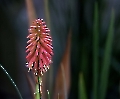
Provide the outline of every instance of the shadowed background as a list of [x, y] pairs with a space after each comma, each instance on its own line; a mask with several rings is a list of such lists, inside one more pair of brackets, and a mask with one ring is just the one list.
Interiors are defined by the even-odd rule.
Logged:
[[[70, 85], [68, 89], [67, 98], [70, 99], [79, 99], [79, 86], [78, 88], [79, 80], [79, 76], [80, 72], [84, 72], [85, 83], [86, 87], [86, 91], [88, 99], [92, 99], [92, 82], [93, 78], [92, 76], [93, 70], [92, 63], [93, 59], [92, 52], [92, 38], [94, 15], [94, 8], [95, 0], [84, 0], [86, 1], [80, 0], [48, 0], [50, 19], [50, 23], [51, 33], [53, 40], [54, 54], [53, 58], [52, 71], [53, 78], [49, 78], [46, 82], [47, 84], [47, 88], [51, 88], [48, 86], [52, 86], [51, 97], [55, 97], [54, 90], [60, 94], [61, 90], [56, 88], [56, 82], [61, 82], [61, 76], [58, 75], [61, 61], [64, 61], [65, 50], [68, 43], [67, 42], [69, 32], [71, 32], [71, 48], [69, 57], [70, 59], [69, 67], [70, 69], [69, 79], [64, 79], [69, 81], [66, 83]], [[26, 61], [25, 57], [26, 57], [25, 49], [27, 40], [26, 37], [28, 34], [29, 22], [27, 8], [25, 0], [0, 0], [0, 62], [8, 72], [16, 83], [24, 99], [32, 99], [32, 96], [30, 92], [30, 89], [25, 76], [27, 69], [25, 66]], [[106, 97], [105, 99], [119, 99], [119, 90], [118, 92], [120, 73], [120, 43], [120, 10], [119, 12], [120, 6], [120, 0], [98, 0], [99, 22], [99, 65], [101, 65], [101, 61], [103, 57], [104, 50], [110, 18], [111, 12], [111, 8], [114, 8], [115, 13], [114, 34], [112, 49], [110, 68], [109, 78], [107, 90]], [[14, 88], [9, 80], [0, 68], [0, 98], [5, 99], [18, 99], [18, 96]], [[45, 4], [45, 0], [33, 0], [33, 3], [35, 10], [37, 18], [42, 18], [46, 21], [48, 21], [46, 15]], [[48, 80], [52, 79], [53, 84]], [[98, 73], [101, 68], [100, 66]], [[61, 99], [66, 99], [65, 97]]]

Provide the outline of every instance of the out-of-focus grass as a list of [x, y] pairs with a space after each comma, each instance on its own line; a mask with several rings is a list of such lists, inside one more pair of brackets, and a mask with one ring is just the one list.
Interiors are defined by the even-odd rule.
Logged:
[[28, 14], [29, 24], [30, 26], [33, 21], [34, 20], [36, 19], [36, 14], [33, 2], [33, 0], [26, 0], [26, 5]]
[[35, 90], [35, 79], [34, 81], [28, 73], [25, 73], [28, 85], [30, 89], [31, 94], [33, 99], [35, 99], [35, 94], [34, 96]]
[[[52, 94], [53, 94], [52, 91], [53, 84], [52, 86], [53, 82], [53, 67], [51, 63], [50, 69], [46, 75], [44, 75], [43, 80], [43, 82], [45, 82], [48, 88], [51, 93]], [[50, 16], [50, 11], [49, 4], [49, 0], [44, 0], [44, 11], [46, 23], [50, 30], [51, 30]], [[46, 83], [46, 81], [47, 80], [50, 82]], [[44, 92], [46, 91], [44, 90], [43, 90]], [[50, 33], [51, 35], [51, 32]], [[46, 86], [45, 85], [45, 87], [46, 87]]]
[[59, 96], [60, 99], [67, 99], [68, 97], [68, 95], [70, 87], [70, 59], [71, 45], [71, 28], [70, 30], [67, 41], [65, 51], [62, 58], [60, 67], [59, 68], [56, 76], [55, 83], [54, 98], [55, 99], [57, 99], [58, 95], [58, 93], [60, 93]]
[[99, 99], [105, 99], [106, 95], [107, 88], [108, 86], [107, 87], [108, 83], [108, 80], [110, 68], [111, 58], [112, 45], [113, 39], [114, 25], [114, 11], [112, 8], [111, 18], [109, 27], [108, 32], [108, 33], [106, 41], [104, 54], [103, 61], [101, 68], [100, 80], [99, 93], [100, 91], [99, 95]]
[[82, 73], [80, 73], [79, 78], [79, 99], [87, 99], [86, 88], [84, 78]]
[[50, 29], [51, 29], [50, 20], [50, 14], [49, 5], [49, 1], [48, 0], [44, 0], [44, 8], [46, 21], [48, 23], [46, 23], [49, 28]]
[[99, 17], [98, 12], [98, 5], [99, 4], [95, 3], [94, 12], [94, 16], [93, 31], [93, 99], [99, 99], [97, 98], [98, 92], [98, 88], [97, 90], [98, 86], [98, 76], [99, 70], [98, 72], [99, 60], [99, 32], [98, 27], [99, 23], [98, 20], [99, 22], [98, 15]]
[[13, 85], [17, 92], [20, 98], [21, 99], [23, 99], [21, 94], [17, 86], [9, 74], [4, 67], [0, 64], [0, 68], [2, 69], [9, 79]]
[[[109, 73], [110, 71], [111, 57], [112, 45], [113, 39], [114, 23], [114, 10], [112, 9], [111, 17], [110, 22], [110, 23], [107, 36], [105, 45], [105, 49], [104, 53], [102, 60], [103, 58], [102, 63], [100, 68], [99, 54], [100, 50], [99, 41], [99, 20], [98, 5], [99, 4], [95, 3], [94, 11], [93, 28], [93, 34], [92, 36], [93, 40], [92, 45], [93, 45], [92, 49], [93, 55], [92, 53], [93, 61], [93, 70], [92, 75], [93, 73], [92, 80], [93, 78], [92, 86], [93, 84], [92, 97], [90, 98], [95, 99], [106, 99], [106, 95], [108, 84]], [[81, 61], [82, 70], [81, 70], [83, 74], [80, 74], [79, 79], [79, 99], [87, 99], [88, 97], [88, 93], [87, 95], [86, 90], [88, 90], [86, 83], [84, 80], [83, 75], [86, 75], [87, 74], [88, 70], [86, 68], [87, 57], [85, 51], [86, 50], [82, 50], [82, 63]], [[87, 92], [91, 93], [90, 91]], [[86, 77], [88, 76], [84, 76]], [[99, 70], [100, 69], [102, 70]], [[101, 82], [98, 82], [99, 81]]]
[[[110, 64], [111, 55], [113, 36], [114, 16], [114, 11], [112, 10], [111, 18], [106, 41], [105, 46], [104, 55], [101, 67], [100, 67], [100, 63], [98, 57], [99, 59], [99, 31], [98, 27], [99, 24], [98, 19], [99, 21], [98, 5], [99, 4], [95, 3], [94, 11], [93, 28], [93, 32], [92, 39], [93, 37], [92, 48], [92, 55], [93, 59], [92, 64], [93, 64], [92, 68], [93, 72], [93, 79], [92, 84], [90, 83], [93, 89], [88, 90], [86, 82], [87, 76], [89, 71], [88, 68], [89, 64], [88, 63], [89, 56], [88, 55], [88, 49], [86, 49], [84, 44], [89, 41], [84, 42], [83, 40], [82, 51], [82, 55], [81, 53], [82, 58], [81, 63], [81, 69], [82, 73], [80, 73], [79, 78], [79, 98], [82, 99], [87, 99], [89, 96], [87, 92], [90, 94], [92, 93], [92, 98], [95, 99], [105, 99], [106, 95], [109, 74]], [[57, 87], [55, 91], [52, 91], [55, 93], [56, 90], [62, 90], [63, 94], [62, 92], [63, 96], [65, 93], [65, 99], [68, 94], [70, 85], [70, 48], [69, 46], [68, 50], [66, 48], [64, 55], [63, 54], [63, 59], [61, 63], [64, 65], [60, 67], [60, 73], [58, 69], [58, 76], [56, 76], [56, 80], [55, 84]], [[29, 23], [30, 23], [36, 18], [36, 14], [34, 8], [32, 0], [26, 0], [28, 15], [29, 19]], [[47, 23], [49, 28], [51, 27], [50, 24], [50, 16], [48, 2], [49, 4], [48, 0], [44, 0], [45, 13], [46, 17], [46, 23]], [[53, 78], [51, 77], [47, 77], [49, 78], [49, 83], [48, 81], [50, 88], [51, 82], [53, 82]], [[38, 93], [38, 97], [36, 97], [37, 99], [40, 97]], [[99, 74], [99, 68], [102, 68], [101, 69]], [[35, 89], [38, 89], [38, 85], [36, 86], [37, 88]], [[51, 75], [53, 71], [52, 70], [50, 75]], [[62, 80], [63, 82], [61, 83], [60, 81]], [[100, 85], [98, 88], [98, 85], [99, 83]], [[52, 93], [51, 91], [51, 87], [50, 90], [51, 94]], [[61, 67], [63, 68], [61, 71]], [[100, 79], [99, 79], [99, 75], [100, 75]], [[99, 80], [100, 82], [100, 83], [97, 81]], [[59, 99], [59, 95], [58, 93], [58, 97]], [[31, 82], [30, 79], [29, 82]], [[62, 87], [59, 86], [61, 85]], [[31, 88], [33, 89], [32, 86]], [[69, 52], [67, 51], [69, 50]], [[57, 85], [58, 83], [58, 87]], [[64, 85], [64, 89], [63, 87]], [[50, 98], [49, 96], [48, 98]], [[116, 61], [115, 62], [116, 64]], [[33, 91], [32, 92], [33, 94]]]

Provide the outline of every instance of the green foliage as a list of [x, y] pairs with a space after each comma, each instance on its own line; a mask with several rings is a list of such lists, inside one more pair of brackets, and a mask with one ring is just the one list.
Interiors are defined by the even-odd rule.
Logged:
[[[106, 98], [106, 94], [108, 86], [108, 80], [110, 69], [111, 59], [111, 55], [113, 39], [114, 23], [114, 10], [112, 9], [111, 17], [109, 26], [106, 40], [105, 45], [104, 51], [104, 55], [102, 57], [102, 63], [100, 64], [99, 54], [100, 50], [99, 41], [99, 20], [98, 5], [99, 4], [95, 3], [94, 11], [93, 28], [92, 43], [93, 47], [92, 45], [92, 50], [93, 54], [92, 52], [93, 60], [92, 64], [93, 66], [93, 73], [92, 71], [93, 76], [91, 77], [93, 77], [92, 86], [93, 84], [92, 89], [92, 99], [104, 99]], [[89, 72], [87, 68], [85, 71], [86, 65], [83, 64], [86, 64], [85, 61], [87, 58], [84, 58], [86, 56], [85, 51], [86, 50], [82, 50], [82, 56], [84, 56], [82, 60], [81, 65], [82, 69], [80, 70], [84, 73], [82, 74], [80, 74], [79, 81], [79, 99], [87, 99], [88, 94], [87, 96], [86, 90], [87, 90], [89, 89], [85, 89], [87, 85], [85, 85], [86, 83], [83, 78], [83, 75], [89, 74], [85, 72]], [[86, 79], [90, 79], [86, 76], [85, 75]], [[91, 84], [90, 82], [89, 84]]]
[[80, 73], [79, 78], [79, 98], [82, 99], [87, 99], [87, 96], [86, 91], [85, 84], [84, 80], [83, 75], [84, 74]]
[[100, 96], [99, 94], [100, 98], [98, 99], [105, 99], [107, 87], [108, 80], [110, 67], [111, 54], [112, 46], [113, 39], [113, 35], [114, 27], [113, 29], [114, 25], [114, 10], [112, 9], [111, 17], [110, 24], [108, 31], [107, 40], [106, 41], [104, 54], [103, 61], [101, 68], [100, 81], [100, 89], [99, 87], [100, 91]]
[[42, 78], [40, 77], [38, 77], [38, 83], [36, 83], [36, 95], [35, 99], [40, 99], [41, 97], [41, 95], [40, 92], [41, 94], [40, 89], [41, 84], [40, 86]]
[[40, 99], [40, 94], [38, 90], [39, 90], [39, 84], [36, 84], [36, 95], [35, 99]]
[[94, 13], [94, 17], [93, 30], [93, 99], [99, 99], [97, 97], [98, 93], [97, 89], [98, 85], [98, 74], [99, 70], [98, 72], [99, 60], [99, 35], [98, 24], [99, 26], [98, 18], [99, 14], [98, 16], [98, 5], [99, 4], [95, 3]]
[[1, 64], [0, 65], [1, 69], [2, 69], [9, 79], [15, 88], [20, 98], [21, 99], [23, 99], [21, 94], [18, 88], [15, 83], [11, 77]]

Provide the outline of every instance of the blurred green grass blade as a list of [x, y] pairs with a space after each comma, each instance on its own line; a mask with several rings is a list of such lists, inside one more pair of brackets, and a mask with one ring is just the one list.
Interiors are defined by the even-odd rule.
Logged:
[[112, 58], [112, 66], [115, 71], [120, 75], [120, 65], [119, 61], [118, 61], [114, 58]]
[[21, 99], [23, 99], [21, 94], [17, 86], [9, 74], [4, 67], [0, 64], [0, 68], [2, 69], [9, 79], [13, 85], [17, 92], [20, 98]]
[[98, 23], [99, 25], [98, 20], [99, 20], [98, 17], [98, 5], [96, 1], [94, 9], [94, 16], [93, 31], [93, 99], [97, 99], [97, 95], [98, 93], [97, 89], [98, 85], [98, 67], [99, 61], [98, 63], [99, 58], [98, 60], [99, 50], [99, 34], [98, 30], [99, 32], [98, 27]]
[[79, 78], [79, 99], [87, 99], [86, 89], [85, 88], [85, 84], [84, 80], [83, 75], [84, 74], [80, 73]]
[[[119, 60], [116, 60], [116, 58], [112, 56], [111, 63], [113, 69], [120, 75], [120, 65]], [[104, 52], [104, 50], [102, 49], [100, 49], [100, 57], [102, 57]]]
[[106, 95], [108, 80], [110, 66], [111, 56], [112, 45], [113, 39], [114, 24], [114, 11], [112, 8], [111, 18], [109, 27], [108, 32], [107, 38], [106, 42], [104, 55], [103, 59], [103, 63], [101, 69], [101, 73], [100, 77], [101, 75], [100, 80], [100, 93], [99, 97], [101, 97], [98, 99], [105, 99]]
[[89, 71], [88, 65], [88, 61], [89, 53], [87, 47], [86, 45], [85, 47], [85, 42], [86, 44], [85, 40], [82, 47], [81, 58], [82, 56], [81, 61], [81, 71], [82, 71], [84, 75], [84, 79], [87, 85], [88, 85], [87, 81], [88, 83], [88, 72], [89, 74], [88, 69]]

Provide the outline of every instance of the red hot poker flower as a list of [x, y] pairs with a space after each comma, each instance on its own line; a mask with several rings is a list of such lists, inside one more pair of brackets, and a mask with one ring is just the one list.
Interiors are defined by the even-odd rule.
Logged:
[[40, 76], [49, 69], [49, 66], [52, 61], [51, 61], [53, 53], [52, 40], [52, 39], [49, 33], [50, 31], [46, 26], [44, 21], [42, 20], [44, 19], [38, 19], [34, 21], [33, 21], [32, 25], [30, 27], [29, 31], [29, 35], [26, 37], [29, 38], [28, 43], [27, 41], [28, 45], [26, 48], [27, 57], [26, 55], [27, 63], [27, 67], [30, 69], [28, 70], [32, 69], [33, 70], [35, 75], [38, 76]]

